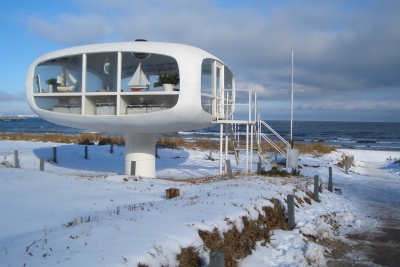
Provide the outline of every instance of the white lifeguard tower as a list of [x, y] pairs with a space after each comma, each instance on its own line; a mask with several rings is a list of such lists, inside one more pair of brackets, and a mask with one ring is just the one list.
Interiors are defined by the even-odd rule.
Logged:
[[[256, 94], [248, 90], [244, 90], [248, 96], [249, 117], [245, 120], [235, 121], [233, 115], [236, 106], [235, 99], [236, 93], [234, 76], [231, 71], [221, 60], [201, 49], [186, 45], [172, 43], [150, 42], [143, 40], [132, 42], [97, 44], [69, 48], [49, 53], [35, 60], [28, 69], [25, 85], [27, 101], [32, 110], [41, 118], [60, 125], [102, 132], [116, 132], [125, 133], [125, 173], [129, 175], [138, 175], [155, 178], [155, 134], [200, 129], [221, 123], [220, 171], [222, 172], [223, 127], [226, 123], [226, 144], [234, 123], [243, 123], [247, 125], [246, 146], [246, 173], [251, 163], [247, 158], [249, 151], [253, 150], [253, 134], [256, 135], [257, 144], [263, 136], [261, 129], [262, 122], [259, 117]], [[159, 88], [152, 85], [163, 75], [171, 75], [178, 79]], [[249, 145], [249, 135], [252, 140]]]

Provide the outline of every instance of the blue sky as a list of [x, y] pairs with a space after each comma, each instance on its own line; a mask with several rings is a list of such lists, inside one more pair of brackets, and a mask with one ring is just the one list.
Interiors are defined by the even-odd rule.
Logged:
[[0, 113], [23, 114], [31, 113], [24, 96], [24, 85], [27, 68], [37, 58], [46, 53], [71, 46], [105, 42], [131, 41], [141, 37], [148, 40], [182, 43], [202, 48], [223, 60], [233, 71], [238, 87], [255, 89], [261, 101], [262, 118], [269, 120], [290, 120], [291, 56], [291, 50], [294, 50], [295, 120], [350, 121], [387, 121], [400, 122], [400, 30], [399, 1], [261, 1], [222, 0], [218, 1], [156, 0], [139, 1], [133, 0], [106, 0], [18, 1], [1, 1], [0, 28], [2, 35], [0, 46], [2, 69], [0, 76]]

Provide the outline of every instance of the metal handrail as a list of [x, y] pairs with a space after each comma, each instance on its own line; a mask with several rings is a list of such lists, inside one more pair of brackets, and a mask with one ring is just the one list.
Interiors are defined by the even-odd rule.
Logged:
[[265, 122], [261, 120], [261, 123], [266, 127], [273, 133], [284, 143], [288, 146], [290, 146], [289, 142], [288, 142], [281, 136], [271, 127]]
[[287, 157], [286, 153], [273, 142], [270, 138], [265, 135], [266, 134], [261, 133], [261, 135], [263, 138], [264, 139], [272, 146], [281, 154], [286, 158], [287, 158]]

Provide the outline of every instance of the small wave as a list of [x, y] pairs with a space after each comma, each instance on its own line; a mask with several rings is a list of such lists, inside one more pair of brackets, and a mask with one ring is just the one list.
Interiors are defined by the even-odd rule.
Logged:
[[368, 144], [372, 144], [377, 142], [374, 140], [357, 140], [357, 143]]
[[355, 141], [353, 139], [349, 138], [335, 138], [336, 141]]

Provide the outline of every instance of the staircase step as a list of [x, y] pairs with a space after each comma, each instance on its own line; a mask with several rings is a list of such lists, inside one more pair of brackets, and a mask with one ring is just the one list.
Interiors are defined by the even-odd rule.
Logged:
[[[235, 149], [236, 151], [241, 150], [239, 151], [244, 151], [247, 149], [244, 147], [236, 147]], [[253, 151], [257, 151], [259, 150], [255, 147], [253, 147]], [[249, 149], [250, 151], [250, 146]]]

